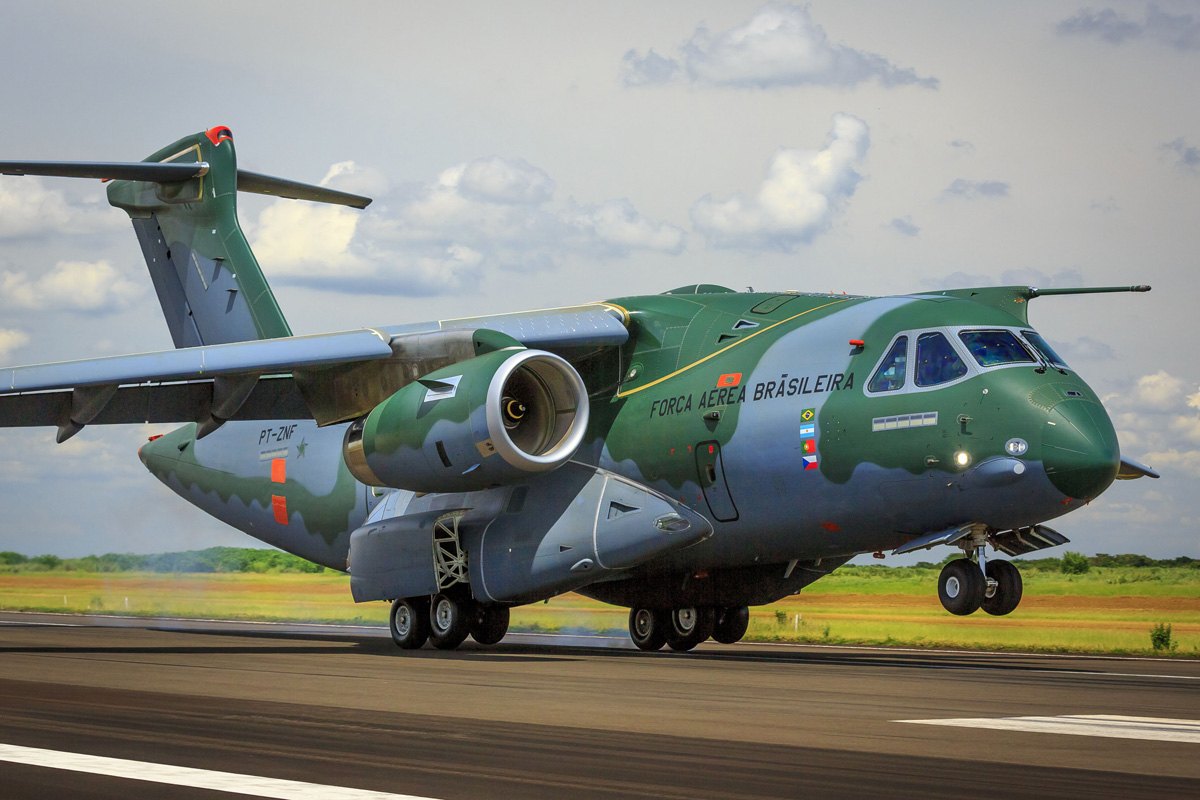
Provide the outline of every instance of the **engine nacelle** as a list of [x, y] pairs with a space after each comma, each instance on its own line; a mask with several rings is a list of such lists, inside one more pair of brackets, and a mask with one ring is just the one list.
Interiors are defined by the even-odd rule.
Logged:
[[440, 369], [401, 389], [347, 429], [343, 451], [349, 470], [361, 483], [433, 493], [474, 491], [517, 482], [537, 473], [553, 470], [567, 462], [581, 445], [590, 413], [586, 387], [575, 369], [565, 359], [545, 351], [508, 349], [492, 352]]

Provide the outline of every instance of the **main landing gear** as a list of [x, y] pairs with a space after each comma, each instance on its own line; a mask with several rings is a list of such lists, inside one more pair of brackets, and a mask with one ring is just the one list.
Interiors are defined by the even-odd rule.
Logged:
[[982, 608], [986, 613], [999, 616], [1008, 614], [1016, 609], [1021, 599], [1023, 586], [1021, 576], [1017, 568], [1009, 561], [987, 560], [985, 552], [986, 537], [981, 534], [962, 546], [965, 552], [975, 551], [975, 560], [965, 557], [950, 562], [943, 567], [938, 582], [938, 594], [943, 607], [952, 614], [963, 616], [971, 614]]
[[451, 650], [459, 646], [469, 635], [479, 644], [490, 645], [500, 642], [506, 634], [509, 626], [510, 614], [508, 607], [482, 605], [469, 598], [443, 592], [433, 597], [400, 598], [392, 603], [389, 628], [393, 639], [401, 649], [420, 649], [428, 640], [438, 649]]
[[665, 644], [674, 650], [681, 652], [689, 651], [711, 637], [716, 641], [727, 644], [736, 643], [746, 634], [749, 618], [749, 610], [747, 606], [732, 607], [690, 606], [670, 609], [631, 608], [629, 619], [629, 627], [632, 640], [639, 649], [650, 651], [658, 650]]

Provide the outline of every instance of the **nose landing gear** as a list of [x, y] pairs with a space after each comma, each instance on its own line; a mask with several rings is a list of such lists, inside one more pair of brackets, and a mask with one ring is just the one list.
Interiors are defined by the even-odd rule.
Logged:
[[950, 562], [943, 567], [938, 582], [938, 595], [943, 607], [952, 614], [963, 616], [971, 614], [982, 608], [986, 613], [999, 616], [1008, 614], [1015, 610], [1021, 600], [1023, 588], [1022, 580], [1017, 567], [1008, 561], [988, 560], [985, 551], [987, 540], [986, 530], [979, 528], [958, 543], [967, 556]]

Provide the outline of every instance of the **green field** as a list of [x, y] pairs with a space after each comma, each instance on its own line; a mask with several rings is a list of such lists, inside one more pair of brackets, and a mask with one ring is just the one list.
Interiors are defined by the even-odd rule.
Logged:
[[[1128, 567], [1094, 568], [1083, 574], [1067, 575], [1055, 570], [1024, 566], [1025, 596], [1017, 612], [999, 619], [980, 612], [962, 619], [945, 613], [936, 597], [937, 569], [871, 567], [844, 567], [798, 595], [753, 610], [747, 640], [1152, 655], [1200, 658], [1200, 570], [1195, 567]], [[386, 624], [386, 603], [355, 604], [350, 600], [349, 577], [337, 573], [145, 572], [95, 572], [0, 568], [0, 609], [78, 613], [128, 614], [154, 616]], [[569, 594], [544, 603], [513, 609], [512, 630], [558, 632], [626, 631], [627, 611]], [[1151, 648], [1150, 628], [1159, 624], [1171, 625], [1171, 642], [1163, 650]]]

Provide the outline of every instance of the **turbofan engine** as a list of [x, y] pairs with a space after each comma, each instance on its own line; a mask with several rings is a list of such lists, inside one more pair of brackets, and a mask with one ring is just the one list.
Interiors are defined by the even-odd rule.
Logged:
[[563, 358], [544, 351], [507, 349], [482, 355], [436, 371], [404, 387], [348, 427], [344, 440], [343, 455], [351, 474], [362, 483], [432, 493], [474, 491], [520, 481], [532, 473], [547, 472], [565, 464], [580, 446], [587, 426], [589, 408], [586, 387], [576, 370]]

